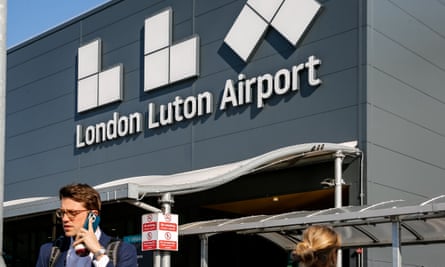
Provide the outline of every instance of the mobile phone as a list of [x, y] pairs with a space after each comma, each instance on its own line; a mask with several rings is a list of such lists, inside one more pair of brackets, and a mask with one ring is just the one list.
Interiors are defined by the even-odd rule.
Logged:
[[92, 212], [89, 212], [86, 219], [83, 227], [88, 230], [89, 223], [90, 217], [92, 220], [93, 231], [95, 232], [100, 222], [100, 216], [97, 215]]

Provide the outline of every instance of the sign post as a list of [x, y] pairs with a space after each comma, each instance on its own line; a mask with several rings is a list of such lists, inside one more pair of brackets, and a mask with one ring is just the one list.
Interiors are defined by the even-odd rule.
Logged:
[[178, 251], [178, 215], [176, 214], [151, 213], [142, 215], [142, 223], [141, 250], [144, 251]]

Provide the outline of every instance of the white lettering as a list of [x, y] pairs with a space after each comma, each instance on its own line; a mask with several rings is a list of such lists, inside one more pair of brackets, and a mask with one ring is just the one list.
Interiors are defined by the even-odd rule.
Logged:
[[117, 121], [118, 117], [119, 116], [117, 112], [114, 112], [113, 115], [113, 119], [108, 121], [107, 124], [106, 130], [107, 136], [105, 137], [109, 140], [112, 140], [118, 137], [117, 125]]
[[106, 124], [102, 122], [103, 123], [96, 124], [96, 135], [95, 133], [96, 138], [95, 142], [97, 143], [104, 142], [106, 139]]
[[257, 81], [257, 78], [252, 78], [247, 80], [246, 81], [245, 94], [245, 98], [246, 98], [244, 103], [246, 104], [250, 104], [252, 101], [252, 86], [255, 86]]
[[148, 128], [150, 129], [159, 127], [159, 122], [156, 121], [156, 107], [154, 103], [149, 103], [148, 108]]
[[316, 77], [317, 75], [315, 67], [321, 65], [321, 60], [314, 57], [316, 56], [310, 56], [308, 59], [308, 60], [305, 65], [306, 68], [308, 68], [308, 79], [309, 85], [313, 86], [317, 86], [321, 84], [322, 83], [321, 79], [320, 79]]
[[253, 78], [246, 81], [246, 77], [243, 73], [238, 76], [237, 91], [236, 93], [235, 90], [234, 81], [229, 79], [226, 83], [219, 109], [223, 110], [227, 108], [226, 104], [230, 104], [234, 107], [241, 105], [248, 104], [252, 102], [252, 85], [256, 85], [256, 78]]
[[209, 92], [204, 92], [199, 94], [198, 95], [198, 116], [202, 116], [207, 114], [211, 114], [213, 110], [213, 95]]
[[290, 78], [290, 71], [286, 69], [281, 69], [275, 74], [274, 85], [274, 90], [277, 95], [282, 95], [286, 93], [287, 93], [290, 88], [291, 79]]
[[[230, 79], [226, 80], [225, 86], [219, 106], [219, 110], [226, 110], [230, 105], [233, 107], [252, 103], [253, 90], [257, 90], [256, 95], [256, 106], [259, 110], [264, 107], [267, 99], [271, 98], [274, 95], [282, 95], [300, 90], [300, 86], [301, 76], [304, 70], [307, 70], [307, 79], [309, 86], [318, 86], [323, 82], [318, 76], [317, 69], [321, 64], [321, 60], [313, 56], [309, 56], [306, 62], [293, 66], [289, 69], [279, 69], [274, 75], [267, 73], [251, 78], [247, 78], [245, 74], [239, 74], [236, 82]], [[180, 96], [175, 96], [174, 100], [166, 104], [161, 104], [158, 109], [155, 103], [148, 103], [147, 126], [148, 129], [152, 129], [173, 124], [185, 120], [190, 120], [213, 112], [213, 95], [209, 92], [204, 92], [194, 96], [189, 96], [184, 99]], [[76, 148], [81, 148], [101, 143], [134, 134], [139, 133], [143, 131], [143, 114], [136, 112], [122, 117], [118, 112], [114, 112], [112, 118], [106, 122], [100, 122], [94, 125], [90, 125], [85, 128], [81, 125], [76, 125]]]
[[243, 74], [239, 74], [238, 77], [238, 94], [237, 99], [238, 105], [242, 105], [244, 103], [245, 93], [245, 82], [246, 76]]
[[143, 126], [142, 128], [143, 121], [143, 117], [141, 113], [136, 112], [136, 113], [131, 114], [129, 115], [130, 129], [130, 134], [134, 134], [137, 133], [142, 132]]
[[212, 113], [213, 103], [213, 98], [212, 94], [208, 92], [200, 93], [197, 97], [193, 96], [188, 96], [185, 100], [179, 96], [176, 96], [173, 102], [170, 102], [165, 105], [159, 105], [159, 121], [157, 120], [156, 111], [156, 105], [153, 103], [149, 103], [148, 108], [148, 129], [152, 129], [173, 124], [174, 123], [182, 121], [185, 119], [189, 120], [193, 118], [202, 116], [203, 115]]
[[196, 104], [196, 98], [190, 96], [186, 98], [184, 102], [184, 106], [183, 110], [184, 116], [186, 119], [190, 119], [196, 116], [197, 109]]
[[[258, 77], [257, 100], [257, 107], [260, 108], [264, 107], [264, 104], [263, 100], [268, 98], [272, 96], [273, 88], [273, 79], [272, 75], [268, 74], [264, 74], [264, 75]], [[265, 88], [267, 89], [265, 91], [264, 87]]]
[[142, 132], [142, 114], [138, 113], [134, 113], [129, 116], [121, 116], [116, 112], [113, 113], [113, 118], [107, 122], [102, 122], [95, 125], [91, 125], [86, 127], [84, 132], [82, 125], [76, 125], [76, 147], [80, 148], [97, 144], [111, 140], [121, 137], [138, 133]]
[[176, 96], [174, 102], [173, 100], [173, 105], [175, 116], [175, 121], [179, 122], [183, 120], [182, 111], [182, 106], [184, 102], [182, 98], [180, 96]]
[[296, 91], [300, 89], [300, 85], [299, 72], [304, 69], [304, 63], [302, 63], [300, 64], [292, 67], [292, 91]]
[[226, 109], [226, 105], [229, 103], [234, 107], [238, 106], [238, 102], [237, 99], [233, 82], [230, 78], [229, 80], [226, 81], [226, 82], [222, 97], [219, 108], [220, 110], [224, 110]]
[[165, 125], [173, 123], [173, 111], [172, 113], [173, 107], [171, 103], [170, 102], [167, 106], [163, 105], [161, 105], [160, 110], [160, 121], [161, 125]]
[[129, 128], [128, 129], [129, 124], [128, 121], [128, 117], [124, 116], [123, 116], [119, 118], [118, 125], [118, 133], [120, 137], [122, 137], [128, 134]]
[[76, 128], [76, 148], [81, 148], [85, 146], [85, 142], [83, 142], [84, 137], [83, 133], [83, 129], [82, 125], [77, 125]]
[[252, 95], [252, 85], [256, 85], [256, 78], [251, 78], [253, 79], [246, 80], [246, 76], [244, 74], [240, 74], [238, 77], [238, 91], [237, 89], [238, 95], [238, 100], [237, 98], [238, 105], [242, 105], [246, 104], [251, 103]]
[[221, 110], [225, 110], [229, 104], [235, 107], [252, 102], [252, 92], [256, 86], [257, 94], [257, 108], [263, 108], [267, 99], [271, 98], [274, 94], [279, 95], [283, 95], [291, 91], [296, 91], [300, 90], [300, 80], [301, 72], [307, 68], [308, 82], [310, 86], [317, 86], [322, 83], [321, 79], [317, 77], [317, 73], [316, 68], [321, 64], [321, 60], [311, 55], [306, 62], [291, 67], [291, 69], [279, 69], [274, 75], [267, 73], [253, 78], [247, 79], [244, 74], [238, 74], [237, 91], [235, 89], [235, 83], [232, 79], [226, 80], [225, 86], [219, 108]]
[[89, 126], [86, 128], [85, 135], [85, 141], [88, 146], [89, 146], [95, 143], [95, 127], [93, 126]]

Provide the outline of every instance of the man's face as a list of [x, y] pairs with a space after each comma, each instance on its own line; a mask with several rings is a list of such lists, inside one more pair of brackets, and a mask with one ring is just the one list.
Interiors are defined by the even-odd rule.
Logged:
[[73, 199], [67, 198], [61, 198], [61, 210], [65, 212], [61, 218], [65, 234], [67, 236], [73, 237], [77, 235], [80, 230], [83, 226], [87, 217], [88, 211], [81, 202], [74, 201]]

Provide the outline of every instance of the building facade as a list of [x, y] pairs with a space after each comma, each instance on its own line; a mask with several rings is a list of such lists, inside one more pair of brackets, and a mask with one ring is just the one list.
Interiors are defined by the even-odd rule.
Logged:
[[[58, 189], [65, 184], [80, 182], [103, 188], [109, 183], [146, 176], [157, 179], [151, 185], [175, 186], [175, 175], [241, 161], [284, 148], [304, 144], [354, 144], [365, 156], [345, 159], [343, 166], [343, 205], [359, 205], [394, 199], [419, 201], [443, 194], [445, 170], [445, 159], [440, 155], [445, 146], [445, 91], [442, 86], [445, 82], [445, 3], [439, 0], [418, 1], [394, 0], [297, 1], [191, 0], [151, 1], [114, 0], [8, 50], [5, 176], [5, 251], [9, 266], [33, 266], [40, 245], [61, 233], [60, 226], [53, 214]], [[335, 170], [332, 157], [259, 172], [246, 173], [220, 185], [176, 195], [171, 212], [179, 214], [180, 224], [209, 219], [329, 208], [335, 206], [332, 185]], [[227, 234], [216, 237], [209, 261], [209, 266], [288, 266], [289, 252], [259, 237]], [[106, 231], [134, 242], [138, 246], [142, 215], [148, 211], [125, 202], [125, 197], [112, 197], [103, 189], [104, 204], [102, 226]], [[172, 253], [172, 266], [197, 266], [199, 262], [199, 240], [188, 237], [180, 240], [180, 250]], [[438, 260], [433, 257], [418, 257], [440, 250], [442, 246], [423, 247], [408, 248], [404, 262], [408, 266], [437, 266]], [[391, 251], [383, 249], [367, 249], [365, 266], [391, 266]], [[146, 188], [147, 193], [137, 196], [143, 203], [159, 207], [158, 195]], [[343, 254], [344, 266], [359, 266], [354, 250], [348, 250]], [[142, 266], [153, 261], [150, 252], [140, 252]], [[287, 200], [274, 205], [264, 202], [274, 197]], [[130, 182], [120, 182], [123, 191], [130, 192]]]

